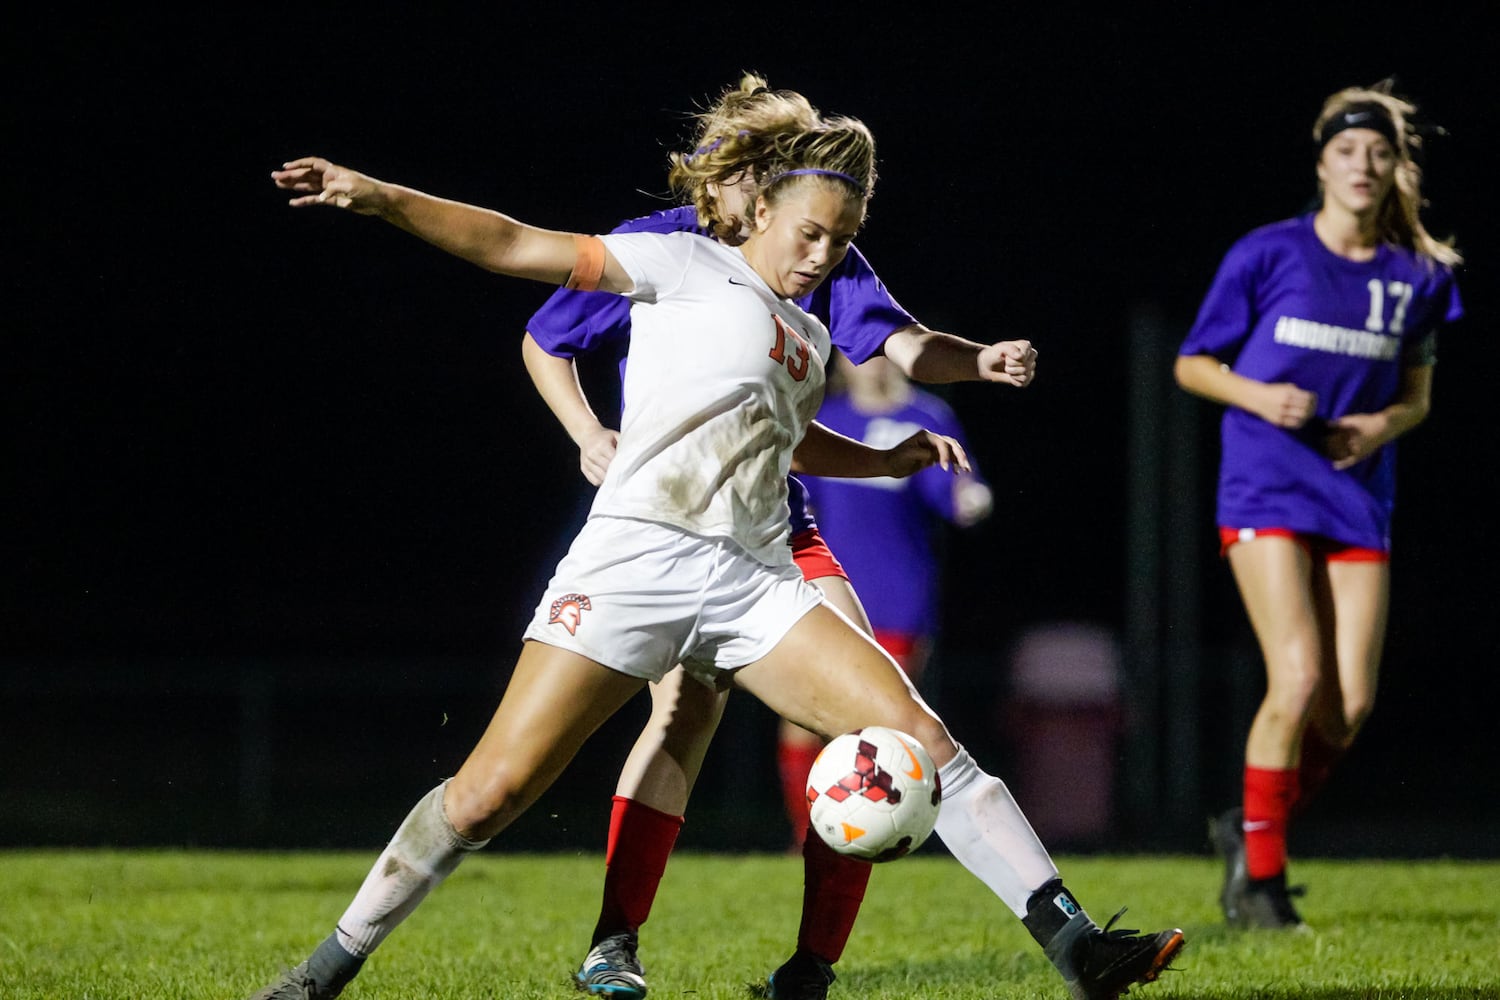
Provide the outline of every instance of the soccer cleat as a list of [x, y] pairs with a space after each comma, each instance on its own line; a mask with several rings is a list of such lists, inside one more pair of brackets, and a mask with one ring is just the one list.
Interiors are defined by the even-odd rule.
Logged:
[[1243, 809], [1235, 807], [1209, 820], [1209, 835], [1211, 843], [1224, 860], [1224, 878], [1220, 896], [1220, 904], [1226, 920], [1232, 926], [1239, 926], [1244, 902], [1244, 895], [1249, 883], [1246, 861], [1243, 825]]
[[341, 946], [336, 932], [322, 941], [307, 960], [293, 968], [285, 970], [277, 980], [251, 996], [248, 1000], [334, 1000], [358, 973], [365, 960], [363, 956], [354, 955]]
[[1230, 926], [1241, 929], [1306, 929], [1292, 902], [1290, 897], [1303, 895], [1303, 887], [1286, 887], [1284, 873], [1268, 879], [1253, 880], [1249, 877], [1246, 862], [1242, 809], [1235, 808], [1209, 820], [1210, 841], [1225, 860], [1224, 879], [1220, 895], [1220, 902], [1226, 921]]
[[1077, 913], [1047, 944], [1045, 952], [1063, 978], [1074, 1000], [1118, 1000], [1133, 985], [1153, 982], [1181, 952], [1186, 941], [1180, 928], [1143, 936], [1136, 930], [1112, 929], [1123, 908], [1102, 929], [1085, 914]]
[[1291, 901], [1291, 897], [1304, 895], [1306, 889], [1301, 886], [1287, 887], [1284, 872], [1271, 878], [1248, 881], [1244, 891], [1239, 898], [1230, 922], [1236, 928], [1286, 930], [1304, 932], [1308, 930]]
[[330, 990], [321, 988], [319, 984], [308, 972], [308, 963], [305, 962], [294, 968], [285, 970], [277, 980], [252, 995], [248, 1000], [331, 1000], [339, 995], [342, 989], [341, 985]]
[[593, 947], [574, 976], [578, 990], [614, 1000], [637, 1000], [646, 996], [647, 988], [643, 968], [637, 958], [638, 939], [635, 932], [622, 932], [606, 938]]
[[815, 955], [800, 949], [769, 977], [763, 995], [769, 1000], [825, 1000], [829, 987], [837, 977], [830, 964]]

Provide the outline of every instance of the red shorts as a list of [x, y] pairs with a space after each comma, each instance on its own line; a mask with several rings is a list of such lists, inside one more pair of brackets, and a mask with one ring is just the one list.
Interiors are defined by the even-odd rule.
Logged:
[[819, 578], [834, 576], [849, 580], [847, 573], [829, 548], [816, 527], [812, 527], [793, 536], [790, 541], [794, 561], [802, 573], [805, 580], [811, 581]]
[[1329, 562], [1389, 562], [1389, 551], [1349, 545], [1320, 536], [1277, 527], [1249, 528], [1241, 529], [1221, 526], [1219, 530], [1221, 547], [1220, 554], [1226, 556], [1231, 546], [1240, 541], [1247, 541], [1258, 536], [1269, 536], [1287, 538], [1298, 544], [1313, 557]]

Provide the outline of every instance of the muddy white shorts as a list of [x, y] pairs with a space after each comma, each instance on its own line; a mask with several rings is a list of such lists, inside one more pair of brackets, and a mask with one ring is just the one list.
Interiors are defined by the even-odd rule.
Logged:
[[722, 684], [722, 673], [753, 662], [767, 654], [802, 616], [822, 601], [821, 591], [806, 582], [795, 565], [769, 566], [754, 559], [732, 540], [706, 538], [653, 522], [597, 516], [586, 522], [550, 581], [523, 636], [573, 651], [620, 672], [656, 682], [678, 663], [707, 684]]

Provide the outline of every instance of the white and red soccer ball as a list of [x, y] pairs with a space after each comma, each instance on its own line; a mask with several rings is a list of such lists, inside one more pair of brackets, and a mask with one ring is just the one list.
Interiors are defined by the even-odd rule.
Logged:
[[940, 809], [941, 791], [936, 768], [926, 750], [914, 737], [887, 727], [871, 726], [838, 736], [824, 747], [809, 771], [807, 790], [811, 826], [825, 843], [839, 853], [873, 862], [887, 862], [904, 856], [920, 846], [932, 832]]

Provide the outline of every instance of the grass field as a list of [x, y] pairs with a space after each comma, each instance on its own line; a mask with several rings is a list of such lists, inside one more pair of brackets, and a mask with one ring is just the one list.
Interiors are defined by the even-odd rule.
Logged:
[[[0, 852], [0, 996], [7, 1000], [241, 1000], [328, 934], [376, 853], [278, 854], [67, 850]], [[1123, 904], [1131, 906], [1121, 925], [1150, 929], [1179, 924], [1189, 940], [1175, 971], [1130, 996], [1214, 1000], [1500, 998], [1500, 861], [1301, 861], [1292, 876], [1310, 887], [1301, 908], [1314, 934], [1234, 933], [1221, 926], [1215, 902], [1219, 867], [1210, 857], [1061, 857], [1069, 883], [1101, 923]], [[468, 861], [382, 948], [344, 995], [349, 1000], [479, 1000], [571, 997], [569, 974], [586, 949], [598, 899], [602, 861], [598, 855], [506, 855], [491, 850]], [[957, 1000], [1066, 999], [1055, 974], [1014, 916], [954, 861], [939, 851], [879, 868], [830, 997], [835, 1000], [935, 997]], [[690, 995], [697, 1000], [747, 1000], [749, 982], [763, 978], [791, 952], [800, 907], [800, 861], [782, 856], [685, 854], [675, 857], [641, 942], [653, 998]]]

